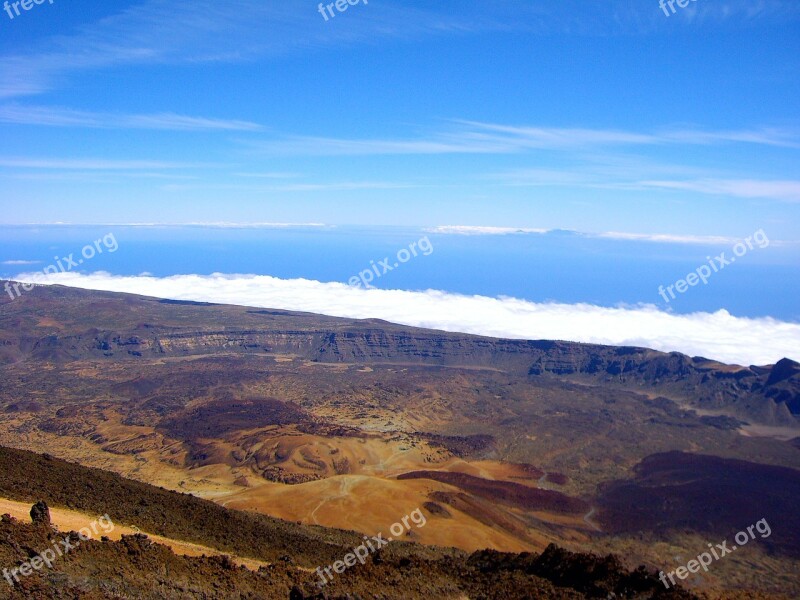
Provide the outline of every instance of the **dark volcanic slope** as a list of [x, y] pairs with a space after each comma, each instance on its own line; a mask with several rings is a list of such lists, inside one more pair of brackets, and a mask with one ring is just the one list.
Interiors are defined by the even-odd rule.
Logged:
[[89, 358], [110, 360], [218, 354], [280, 352], [319, 362], [394, 363], [495, 368], [530, 377], [573, 377], [635, 389], [653, 390], [703, 408], [726, 409], [757, 423], [795, 425], [800, 411], [800, 364], [785, 359], [770, 367], [732, 367], [701, 358], [632, 347], [612, 347], [564, 342], [507, 340], [440, 332], [399, 326], [375, 320], [362, 321], [296, 313], [163, 300], [130, 295], [41, 286], [15, 300], [0, 297], [0, 365], [31, 359], [60, 362]]
[[762, 519], [766, 519], [772, 530], [770, 535], [762, 540], [757, 533], [755, 541], [772, 551], [800, 559], [800, 513], [797, 509], [797, 500], [800, 496], [800, 470], [757, 464], [744, 461], [678, 452], [667, 452], [646, 457], [636, 468], [636, 477], [632, 480], [612, 482], [603, 486], [599, 502], [602, 509], [599, 517], [608, 531], [616, 533], [651, 531], [662, 533], [668, 530], [691, 530], [707, 534], [710, 539], [730, 539], [738, 532]]
[[222, 398], [165, 421], [163, 428], [169, 433], [180, 439], [193, 439], [199, 437], [220, 437], [228, 433], [246, 429], [255, 429], [271, 425], [311, 422], [310, 418], [306, 412], [292, 404], [272, 398], [256, 398], [241, 400], [230, 398]]
[[[388, 600], [413, 600], [473, 598], [512, 600], [568, 600], [617, 598], [699, 600], [695, 595], [680, 589], [665, 591], [654, 575], [640, 570], [628, 573], [615, 558], [571, 553], [550, 546], [542, 555], [510, 555], [488, 552], [465, 558], [435, 561], [387, 556], [375, 557], [345, 572], [321, 594], [317, 586], [318, 575], [300, 570], [284, 562], [264, 567], [255, 572], [237, 566], [226, 557], [196, 558], [176, 556], [167, 547], [152, 543], [145, 535], [131, 535], [118, 542], [87, 541], [44, 573], [36, 571], [11, 589], [1, 580], [0, 598], [41, 600], [70, 598], [132, 600], [240, 599], [279, 600], [351, 600], [359, 598], [378, 597]], [[27, 548], [45, 548], [51, 545], [51, 531], [41, 526], [27, 525], [3, 518], [0, 523], [0, 564], [12, 566], [31, 560]], [[78, 534], [71, 533], [73, 544]]]
[[291, 555], [296, 563], [308, 567], [327, 564], [341, 557], [343, 549], [360, 544], [361, 537], [356, 534], [318, 527], [307, 527], [257, 514], [228, 510], [214, 503], [189, 495], [170, 491], [127, 479], [106, 471], [88, 468], [48, 456], [0, 446], [0, 497], [32, 502], [42, 499], [52, 506], [60, 506], [80, 511], [110, 515], [114, 522], [135, 525], [156, 535], [205, 545], [242, 556], [265, 561], [278, 561], [281, 556]]

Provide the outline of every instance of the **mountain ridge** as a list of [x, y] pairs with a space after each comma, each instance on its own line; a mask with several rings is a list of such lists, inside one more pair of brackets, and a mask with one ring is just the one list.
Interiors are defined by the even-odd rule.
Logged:
[[[0, 306], [6, 308], [48, 302], [48, 298], [91, 303], [101, 317], [108, 301], [136, 307], [145, 319], [149, 308], [173, 311], [178, 322], [167, 324], [140, 320], [125, 327], [80, 329], [74, 326], [65, 332], [64, 318], [53, 317], [62, 329], [36, 335], [34, 329], [47, 329], [47, 325], [33, 324], [14, 318], [14, 311], [0, 313], [0, 363], [31, 359], [61, 362], [84, 359], [195, 356], [224, 352], [249, 354], [292, 353], [307, 360], [324, 363], [394, 362], [443, 366], [496, 368], [533, 377], [549, 375], [566, 378], [584, 376], [634, 389], [650, 389], [688, 401], [691, 406], [708, 410], [728, 410], [732, 415], [766, 425], [800, 426], [800, 364], [785, 357], [774, 365], [758, 366], [728, 365], [705, 358], [632, 346], [611, 346], [552, 340], [512, 340], [418, 328], [367, 320], [356, 320], [289, 311], [253, 309], [249, 307], [157, 299], [138, 295], [86, 291], [58, 286], [38, 286], [13, 304], [6, 299]], [[200, 316], [219, 320], [221, 327], [180, 327], [181, 312], [210, 311]], [[224, 316], [251, 326], [223, 324]], [[13, 326], [23, 330], [17, 337], [9, 333]]]

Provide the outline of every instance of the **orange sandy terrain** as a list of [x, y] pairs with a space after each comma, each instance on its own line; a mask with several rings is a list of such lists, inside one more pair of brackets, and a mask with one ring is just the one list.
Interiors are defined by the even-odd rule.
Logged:
[[[289, 520], [355, 530], [367, 534], [384, 531], [400, 517], [430, 501], [438, 494], [457, 494], [459, 488], [432, 480], [395, 480], [396, 475], [432, 467], [421, 458], [425, 451], [398, 448], [396, 444], [370, 440], [363, 443], [337, 445], [342, 455], [347, 456], [358, 466], [354, 473], [291, 486], [271, 483], [259, 484], [249, 489], [213, 499], [227, 507], [261, 512]], [[542, 511], [524, 513], [489, 502], [475, 502], [470, 513], [445, 507], [451, 516], [447, 519], [436, 519], [436, 525], [411, 530], [410, 539], [431, 545], [452, 546], [471, 551], [488, 547], [510, 551], [540, 551], [549, 543], [563, 537], [586, 540], [580, 532], [593, 529], [579, 517], [549, 513]], [[458, 458], [449, 458], [436, 465], [437, 470], [468, 474], [490, 480], [527, 482], [535, 488], [537, 480], [525, 475], [520, 466], [492, 461], [469, 462]], [[557, 535], [543, 533], [541, 527], [531, 527], [531, 518], [540, 522], [560, 525], [575, 531], [562, 531]], [[336, 441], [325, 440], [326, 448]]]
[[[182, 467], [183, 449], [173, 456], [174, 444], [152, 428], [123, 425], [113, 414], [106, 413], [107, 419], [96, 427], [107, 441], [105, 448], [111, 447], [122, 453], [102, 451], [86, 439], [74, 439], [68, 448], [59, 437], [57, 456], [85, 464], [110, 469], [125, 476], [208, 499], [227, 507], [253, 511], [288, 520], [358, 531], [368, 535], [384, 532], [395, 522], [439, 495], [446, 498], [458, 495], [458, 487], [427, 479], [398, 481], [395, 477], [404, 473], [432, 469], [466, 474], [490, 480], [512, 481], [533, 487], [554, 488], [517, 465], [486, 460], [467, 461], [422, 443], [379, 436], [374, 438], [330, 438], [277, 429], [259, 437], [259, 442], [248, 449], [253, 454], [266, 448], [283, 454], [285, 460], [280, 464], [295, 474], [313, 473], [313, 465], [307, 460], [346, 461], [350, 472], [293, 485], [266, 481], [250, 467], [231, 465], [221, 462], [190, 468]], [[467, 502], [457, 500], [451, 505], [435, 502], [448, 513], [448, 518], [438, 519], [422, 528], [413, 527], [407, 539], [431, 545], [456, 547], [469, 551], [490, 548], [506, 551], [542, 551], [549, 543], [565, 540], [586, 541], [586, 534], [594, 528], [579, 516], [550, 513], [545, 511], [522, 511], [477, 498]], [[55, 436], [34, 431], [23, 446], [33, 449], [57, 445]], [[239, 445], [215, 441], [215, 447], [224, 455]], [[242, 436], [251, 437], [253, 432], [243, 432]]]
[[[383, 532], [387, 537], [390, 526], [415, 509], [423, 505], [431, 491], [442, 490], [448, 487], [430, 482], [400, 482], [358, 475], [334, 477], [320, 481], [289, 487], [278, 484], [268, 484], [218, 500], [225, 507], [257, 511], [288, 520], [358, 531], [368, 535]], [[549, 540], [538, 536], [527, 543], [499, 528], [495, 529], [465, 514], [450, 510], [452, 518], [429, 520], [424, 527], [412, 526], [405, 539], [431, 545], [459, 547], [468, 551], [489, 547], [520, 551], [545, 548]], [[507, 516], [499, 514], [491, 515], [487, 509], [485, 520], [493, 518], [509, 520]], [[525, 526], [520, 520], [517, 525], [522, 536]]]

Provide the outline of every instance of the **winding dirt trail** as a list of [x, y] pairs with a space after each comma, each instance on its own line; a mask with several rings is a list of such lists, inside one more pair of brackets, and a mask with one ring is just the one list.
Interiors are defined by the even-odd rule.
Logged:
[[591, 521], [591, 517], [596, 513], [596, 507], [592, 506], [590, 511], [583, 516], [583, 521], [588, 525], [598, 532], [602, 532], [603, 531], [598, 525]]
[[344, 477], [340, 482], [340, 488], [338, 493], [333, 495], [328, 496], [320, 501], [311, 513], [309, 517], [313, 520], [314, 524], [320, 525], [317, 519], [316, 514], [321, 507], [328, 502], [346, 497], [350, 495], [350, 491], [355, 481], [350, 477]]

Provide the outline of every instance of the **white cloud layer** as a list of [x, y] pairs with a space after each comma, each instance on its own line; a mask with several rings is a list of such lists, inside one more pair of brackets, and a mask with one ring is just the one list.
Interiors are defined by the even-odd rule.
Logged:
[[16, 277], [21, 281], [54, 283], [88, 289], [133, 293], [164, 298], [210, 302], [311, 312], [350, 318], [376, 318], [413, 326], [515, 339], [552, 339], [614, 345], [632, 345], [702, 356], [736, 364], [771, 364], [784, 357], [800, 360], [800, 324], [783, 322], [770, 318], [751, 319], [732, 316], [726, 311], [677, 315], [661, 311], [653, 305], [611, 308], [582, 304], [535, 303], [518, 299], [460, 295], [433, 290], [409, 291], [353, 288], [342, 283], [329, 283], [300, 279], [285, 280], [268, 276], [215, 274], [210, 276], [182, 275], [160, 278], [145, 276], [116, 276], [105, 273], [83, 274], [69, 272], [47, 276], [28, 274]]

